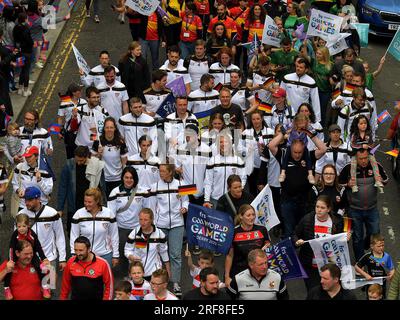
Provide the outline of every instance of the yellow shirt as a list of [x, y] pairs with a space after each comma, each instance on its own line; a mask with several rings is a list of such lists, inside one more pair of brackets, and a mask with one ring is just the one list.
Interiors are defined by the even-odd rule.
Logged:
[[167, 5], [166, 7], [163, 3], [162, 7], [167, 13], [168, 14], [168, 18], [169, 24], [176, 24], [182, 21], [179, 14], [185, 10], [185, 2], [184, 0], [181, 6], [178, 1], [179, 0], [168, 0], [167, 3], [169, 7], [173, 9], [178, 11], [178, 16], [173, 15], [172, 13], [167, 10]]

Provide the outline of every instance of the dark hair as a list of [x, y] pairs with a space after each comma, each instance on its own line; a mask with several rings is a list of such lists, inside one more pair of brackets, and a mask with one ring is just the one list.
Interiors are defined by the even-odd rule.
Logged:
[[39, 14], [38, 5], [38, 4], [37, 0], [30, 0], [28, 3], [27, 11], [28, 13]]
[[133, 97], [129, 99], [129, 106], [133, 105], [135, 103], [141, 103], [141, 104], [143, 103], [140, 97]]
[[25, 114], [29, 113], [32, 114], [35, 119], [35, 127], [38, 127], [39, 125], [40, 116], [38, 111], [35, 109], [27, 111], [26, 110]]
[[74, 92], [81, 91], [81, 86], [79, 86], [79, 85], [75, 83], [71, 83], [68, 87], [66, 93], [66, 95], [70, 96], [71, 97], [72, 97]]
[[201, 46], [206, 47], [206, 42], [202, 39], [197, 39], [194, 44], [195, 48], [197, 46]]
[[231, 48], [224, 46], [226, 47], [223, 47], [218, 51], [217, 56], [217, 60], [220, 61], [221, 57], [222, 54], [226, 54], [229, 55], [229, 56], [232, 61], [232, 52]]
[[161, 70], [157, 69], [159, 70], [154, 70], [152, 73], [152, 81], [153, 83], [157, 81], [161, 81], [162, 79], [163, 78], [168, 76], [168, 75], [167, 71], [163, 70]]
[[115, 67], [111, 65], [107, 66], [104, 68], [104, 75], [113, 71], [116, 72]]
[[253, 111], [250, 114], [249, 118], [250, 120], [248, 124], [248, 129], [254, 129], [253, 124], [251, 120], [252, 120], [252, 116], [255, 114], [257, 114], [261, 117], [262, 121], [262, 128], [264, 128], [268, 127], [264, 119], [263, 111], [257, 109]]
[[26, 240], [18, 240], [15, 248], [15, 251], [21, 252], [25, 247], [31, 246], [33, 249], [33, 246], [31, 242]]
[[176, 105], [179, 98], [179, 100], [184, 100], [188, 101], [188, 97], [186, 96], [178, 95], [180, 96], [175, 97]]
[[105, 132], [104, 127], [105, 129], [106, 122], [112, 122], [115, 128], [114, 135], [113, 140], [112, 138], [111, 144], [116, 145], [119, 149], [124, 142], [124, 140], [118, 128], [116, 120], [112, 117], [108, 117], [104, 120], [103, 131], [100, 137], [100, 141], [103, 146], [109, 144], [107, 143], [111, 143], [105, 138]]
[[291, 39], [287, 37], [286, 37], [282, 39], [281, 44], [282, 45], [291, 45]]
[[296, 115], [301, 113], [300, 112], [301, 107], [306, 106], [310, 113], [308, 116], [311, 123], [315, 123], [316, 122], [316, 118], [315, 113], [312, 106], [308, 103], [304, 103], [306, 102], [303, 103], [302, 102], [298, 108]]
[[129, 264], [129, 268], [128, 269], [130, 273], [133, 267], [140, 267], [144, 273], [144, 267], [142, 262], [140, 261], [133, 261], [133, 262]]
[[265, 66], [270, 64], [270, 62], [271, 58], [268, 56], [261, 56], [258, 60], [258, 65], [262, 65]]
[[206, 73], [202, 75], [200, 79], [200, 82], [201, 86], [210, 81], [211, 79], [215, 79], [216, 78], [212, 75], [208, 73]]
[[202, 249], [199, 255], [199, 259], [202, 259], [211, 261], [212, 264], [214, 261], [214, 256], [213, 252], [207, 249]]
[[115, 287], [115, 291], [121, 291], [125, 293], [130, 293], [132, 290], [132, 286], [130, 282], [126, 280], [121, 280]]
[[354, 73], [353, 71], [353, 77], [360, 77], [364, 83], [365, 80], [365, 78], [364, 74], [360, 73], [362, 72], [355, 71]]
[[228, 188], [230, 188], [234, 182], [238, 182], [242, 183], [242, 181], [239, 175], [233, 174], [229, 176], [227, 180], [227, 184]]
[[24, 12], [20, 12], [18, 15], [18, 23], [21, 24], [25, 22], [27, 18], [27, 14]]
[[266, 11], [265, 11], [264, 7], [257, 3], [250, 8], [249, 17], [248, 15], [248, 20], [250, 23], [250, 24], [256, 21], [255, 14], [254, 15], [254, 10], [256, 6], [259, 6], [261, 10], [260, 16], [259, 20], [260, 18], [261, 23], [264, 23], [266, 15]]
[[242, 70], [238, 69], [234, 69], [230, 71], [230, 74], [234, 73], [238, 74], [239, 78], [242, 78], [243, 77], [243, 73]]
[[370, 122], [368, 118], [363, 114], [360, 114], [354, 118], [350, 129], [350, 136], [353, 134], [357, 136], [355, 137], [359, 137], [359, 134], [358, 125], [360, 121], [360, 120], [364, 119], [366, 122], [367, 123], [366, 134], [367, 135], [371, 137], [372, 133]]
[[158, 269], [156, 270], [152, 273], [152, 277], [158, 278], [162, 278], [163, 283], [164, 282], [168, 282], [169, 280], [168, 272], [164, 269]]
[[332, 202], [330, 197], [326, 195], [319, 195], [316, 201], [320, 201], [324, 202], [329, 209], [332, 209]]
[[133, 188], [134, 188], [138, 185], [139, 179], [137, 172], [135, 168], [131, 166], [126, 166], [123, 170], [121, 174], [121, 183], [123, 186], [123, 178], [126, 173], [130, 173], [132, 176], [134, 181]]
[[91, 244], [89, 239], [87, 237], [83, 236], [80, 236], [75, 239], [74, 244], [81, 243], [81, 244], [85, 244], [86, 248], [89, 249], [91, 248]]
[[302, 57], [297, 57], [296, 60], [297, 63], [300, 64], [304, 64], [307, 69], [310, 69], [310, 64], [308, 60]]
[[94, 86], [89, 86], [86, 90], [86, 92], [85, 93], [87, 98], [90, 98], [90, 96], [93, 92], [97, 94], [100, 94], [100, 91]]
[[178, 46], [176, 45], [172, 45], [168, 47], [167, 52], [168, 53], [175, 52], [180, 54], [180, 50]]
[[328, 263], [321, 267], [320, 272], [325, 272], [323, 271], [329, 270], [330, 274], [332, 278], [337, 278], [340, 282], [341, 275], [341, 271], [339, 267], [336, 264], [332, 263]]
[[212, 122], [216, 119], [218, 119], [222, 121], [223, 125], [222, 124], [222, 129], [227, 127], [226, 126], [224, 120], [224, 119], [221, 113], [215, 113], [210, 116], [209, 125], [208, 127], [210, 131], [212, 128]]
[[194, 13], [198, 12], [197, 11], [197, 8], [193, 1], [190, 1], [186, 2], [186, 8], [187, 8], [193, 12]]
[[74, 151], [74, 155], [78, 157], [82, 157], [89, 158], [90, 156], [90, 151], [88, 147], [86, 146], [78, 146]]
[[227, 38], [227, 32], [225, 24], [222, 22], [218, 22], [214, 24], [212, 32], [212, 37], [215, 38], [216, 36], [216, 27], [221, 26], [223, 26], [224, 31], [223, 32], [222, 38]]
[[214, 267], [207, 267], [203, 269], [202, 269], [199, 274], [200, 278], [200, 281], [204, 282], [207, 281], [207, 276], [210, 275], [217, 275], [215, 276], [219, 277], [219, 273], [217, 269]]
[[138, 141], [139, 147], [140, 145], [143, 141], [151, 141], [152, 143], [152, 138], [151, 140], [150, 136], [146, 135], [144, 135], [140, 137]]
[[368, 98], [366, 96], [365, 90], [364, 89], [360, 87], [356, 87], [353, 91], [352, 94], [353, 98], [357, 98], [355, 97], [360, 96], [364, 98], [364, 99]]
[[325, 170], [325, 169], [330, 168], [334, 170], [335, 174], [335, 178], [334, 185], [337, 191], [340, 192], [341, 188], [339, 186], [338, 179], [338, 175], [336, 167], [332, 164], [327, 164], [322, 168], [321, 173], [321, 177], [318, 182], [317, 184], [317, 188], [319, 192], [322, 192], [324, 190], [325, 186], [325, 184], [323, 174]]
[[14, 22], [15, 20], [15, 11], [14, 7], [10, 6], [5, 6], [3, 10], [2, 17], [5, 21], [6, 22]]
[[109, 52], [107, 50], [103, 50], [99, 53], [99, 57], [101, 57], [101, 55], [106, 54], [109, 56], [110, 56]]

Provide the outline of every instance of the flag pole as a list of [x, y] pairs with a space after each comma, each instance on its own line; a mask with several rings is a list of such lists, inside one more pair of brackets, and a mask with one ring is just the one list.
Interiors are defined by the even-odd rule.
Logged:
[[396, 32], [393, 38], [392, 39], [392, 40], [386, 50], [385, 55], [384, 53], [384, 58], [386, 58], [386, 56], [390, 47], [391, 47], [392, 43], [396, 37], [400, 30], [400, 27], [399, 27]]

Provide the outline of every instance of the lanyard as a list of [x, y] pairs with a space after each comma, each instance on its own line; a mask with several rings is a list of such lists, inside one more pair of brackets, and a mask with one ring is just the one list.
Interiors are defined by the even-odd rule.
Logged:
[[189, 29], [189, 27], [192, 23], [194, 19], [194, 15], [193, 14], [191, 18], [189, 21], [189, 17], [185, 15], [185, 19], [186, 17], [185, 21], [186, 25], [185, 26], [186, 31], [190, 30]]

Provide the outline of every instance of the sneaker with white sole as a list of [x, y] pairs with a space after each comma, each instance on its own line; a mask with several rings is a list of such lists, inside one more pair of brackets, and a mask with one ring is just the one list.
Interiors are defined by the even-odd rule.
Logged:
[[29, 84], [34, 84], [36, 82], [33, 80], [29, 80]]
[[25, 91], [25, 88], [22, 95], [25, 97], [27, 97], [31, 95], [32, 94], [31, 90], [27, 89]]
[[178, 297], [182, 296], [182, 293], [181, 288], [179, 284], [180, 283], [174, 283], [173, 286], [173, 291], [174, 295], [176, 295]]
[[23, 93], [23, 88], [19, 88], [17, 93], [20, 95], [24, 94]]
[[37, 68], [41, 69], [45, 66], [40, 62], [37, 62], [35, 65]]
[[95, 15], [94, 19], [96, 23], [99, 23], [100, 21], [99, 16], [97, 15]]
[[86, 17], [89, 18], [90, 16], [90, 10], [86, 10]]

